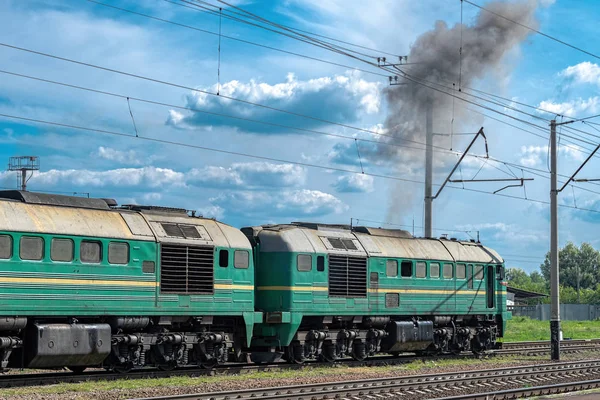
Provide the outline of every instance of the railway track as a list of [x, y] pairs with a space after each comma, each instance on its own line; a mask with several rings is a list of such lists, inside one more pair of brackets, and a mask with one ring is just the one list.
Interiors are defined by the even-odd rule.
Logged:
[[[550, 346], [550, 341], [544, 341], [532, 341], [510, 342], [504, 342], [500, 345], [502, 349], [513, 349], [524, 348], [528, 349], [535, 348], [542, 348]], [[596, 345], [600, 345], [600, 339], [578, 339], [576, 340], [565, 340], [561, 341], [561, 348], [563, 347], [580, 346], [585, 345], [589, 346]]]
[[[262, 400], [285, 399], [298, 400], [312, 400], [338, 398], [374, 398], [378, 396], [423, 399], [444, 398], [444, 395], [465, 391], [490, 392], [485, 395], [462, 395], [463, 397], [450, 397], [445, 399], [494, 399], [499, 397], [488, 397], [493, 393], [497, 393], [504, 389], [508, 396], [499, 398], [518, 398], [515, 396], [509, 397], [510, 386], [530, 386], [527, 390], [519, 389], [524, 393], [533, 388], [532, 384], [554, 382], [558, 380], [592, 378], [600, 385], [600, 360], [589, 361], [557, 363], [523, 367], [517, 367], [448, 373], [410, 376], [393, 378], [383, 378], [316, 384], [254, 389], [238, 391], [155, 397], [135, 400], [240, 400], [260, 398]], [[566, 384], [565, 391], [572, 387], [576, 390], [579, 386], [572, 384]]]
[[[282, 369], [294, 369], [309, 368], [317, 363], [308, 362], [302, 365], [279, 363], [260, 365], [231, 364], [210, 370], [191, 368], [184, 368], [171, 371], [162, 371], [155, 369], [148, 369], [130, 372], [126, 374], [106, 371], [91, 371], [79, 374], [65, 371], [42, 373], [8, 374], [0, 375], [0, 388], [21, 387], [65, 383], [73, 383], [93, 381], [105, 381], [127, 379], [165, 378], [179, 376], [194, 377], [227, 374], [241, 374], [264, 371], [270, 371]], [[549, 342], [545, 341], [538, 342], [520, 342], [504, 343], [502, 349], [496, 349], [484, 356], [490, 357], [497, 356], [522, 355], [526, 356], [546, 354], [549, 352]], [[413, 355], [406, 355], [400, 357], [382, 356], [360, 362], [349, 360], [341, 360], [335, 364], [352, 367], [363, 366], [380, 366], [401, 364], [424, 359]], [[566, 353], [573, 353], [592, 350], [600, 350], [600, 339], [565, 341], [561, 343], [561, 352]], [[471, 352], [459, 355], [436, 356], [435, 359], [477, 358]]]

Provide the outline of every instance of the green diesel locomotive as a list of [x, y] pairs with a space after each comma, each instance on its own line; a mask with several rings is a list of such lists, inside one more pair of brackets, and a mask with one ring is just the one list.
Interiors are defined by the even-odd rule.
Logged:
[[114, 200], [73, 197], [18, 191], [0, 191], [0, 368], [71, 368], [74, 372], [98, 366], [123, 372], [147, 366], [169, 369], [181, 366], [211, 367], [229, 361], [275, 361], [283, 356], [290, 362], [318, 359], [330, 362], [346, 356], [361, 360], [379, 353], [397, 354], [408, 351], [426, 354], [488, 350], [504, 332], [507, 318], [503, 260], [496, 252], [478, 243], [414, 238], [406, 231], [304, 223], [250, 227], [239, 230], [215, 220], [195, 216], [182, 209], [133, 205], [118, 206]]
[[294, 223], [286, 225], [269, 225], [242, 229], [253, 243], [256, 269], [256, 308], [264, 313], [264, 322], [255, 326], [253, 348], [273, 351], [281, 350], [289, 361], [301, 362], [307, 359], [320, 359], [331, 361], [348, 356], [361, 360], [379, 353], [397, 354], [401, 352], [438, 353], [469, 351], [480, 352], [493, 347], [497, 338], [503, 335], [510, 314], [506, 310], [506, 296], [503, 261], [496, 252], [478, 243], [439, 239], [414, 239], [408, 231], [307, 223]]
[[256, 314], [254, 308], [254, 269], [249, 242], [239, 230], [214, 220], [189, 216], [185, 210], [168, 208], [131, 206], [117, 207], [113, 200], [82, 198], [16, 191], [0, 191], [0, 359], [3, 367], [36, 368], [68, 367], [76, 371], [99, 365], [123, 371], [147, 365], [168, 369], [182, 365], [212, 365], [225, 361], [231, 352], [239, 352], [250, 345]]

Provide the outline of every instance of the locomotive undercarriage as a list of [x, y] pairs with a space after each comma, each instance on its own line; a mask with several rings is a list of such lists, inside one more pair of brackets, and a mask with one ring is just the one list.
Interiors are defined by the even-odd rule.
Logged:
[[45, 320], [9, 317], [0, 319], [0, 370], [8, 367], [21, 368], [54, 368], [67, 367], [76, 372], [81, 372], [87, 367], [100, 367], [121, 372], [149, 366], [167, 370], [182, 366], [196, 366], [210, 368], [233, 359], [238, 360], [245, 342], [245, 329], [241, 318], [210, 317], [115, 317], [104, 320], [52, 319]]
[[284, 356], [288, 362], [301, 363], [307, 360], [318, 360], [330, 362], [349, 357], [359, 361], [378, 354], [385, 353], [397, 355], [403, 352], [413, 352], [420, 355], [457, 354], [464, 351], [471, 351], [477, 354], [493, 348], [498, 334], [496, 320], [485, 315], [475, 316], [436, 316], [429, 319], [386, 316], [368, 317], [305, 317], [292, 343], [284, 349]]

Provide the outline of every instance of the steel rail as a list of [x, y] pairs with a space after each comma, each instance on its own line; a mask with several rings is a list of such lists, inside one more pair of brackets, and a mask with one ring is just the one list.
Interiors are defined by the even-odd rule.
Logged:
[[593, 380], [562, 383], [557, 384], [513, 389], [475, 394], [468, 394], [449, 397], [436, 398], [435, 400], [503, 400], [514, 399], [524, 397], [552, 395], [579, 391], [596, 389], [600, 388], [600, 379], [593, 379]]
[[460, 390], [468, 386], [490, 388], [517, 384], [539, 380], [552, 381], [561, 378], [579, 377], [600, 374], [600, 360], [546, 364], [533, 366], [512, 367], [474, 371], [469, 371], [387, 378], [382, 378], [276, 387], [207, 393], [134, 399], [136, 400], [247, 400], [260, 398], [265, 400], [280, 399], [312, 400], [351, 397], [409, 395], [413, 394], [432, 395], [436, 397], [445, 391]]

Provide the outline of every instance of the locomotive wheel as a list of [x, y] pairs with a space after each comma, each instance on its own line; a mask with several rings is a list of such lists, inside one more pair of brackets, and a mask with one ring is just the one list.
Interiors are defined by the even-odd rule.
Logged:
[[334, 363], [338, 358], [335, 345], [332, 343], [326, 343], [328, 344], [324, 344], [320, 357], [323, 361], [331, 363]]
[[174, 362], [169, 362], [167, 363], [158, 365], [158, 369], [162, 371], [170, 371], [174, 370], [177, 366], [178, 365]]
[[[300, 353], [302, 350], [301, 346], [297, 346], [291, 345], [286, 347], [285, 352], [285, 358], [289, 363], [298, 364], [303, 364], [305, 359], [301, 358]], [[300, 347], [296, 352], [294, 349], [295, 347]]]
[[353, 350], [351, 354], [352, 358], [356, 361], [364, 361], [367, 357], [366, 351], [365, 344], [361, 342], [355, 342], [353, 346]]
[[214, 358], [209, 360], [200, 362], [199, 365], [201, 368], [210, 370], [211, 369], [212, 369], [218, 365], [218, 360]]
[[133, 364], [131, 363], [127, 363], [123, 364], [117, 365], [113, 367], [113, 370], [118, 373], [123, 374], [129, 373], [133, 368]]
[[76, 374], [80, 374], [84, 372], [85, 371], [87, 367], [83, 366], [68, 366], [67, 369], [68, 369], [74, 373]]

